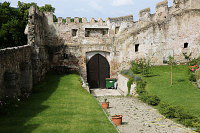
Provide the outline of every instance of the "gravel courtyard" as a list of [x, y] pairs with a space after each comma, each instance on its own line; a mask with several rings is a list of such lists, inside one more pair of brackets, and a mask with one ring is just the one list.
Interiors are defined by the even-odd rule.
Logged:
[[135, 98], [131, 97], [115, 97], [106, 96], [102, 97], [97, 97], [97, 100], [101, 103], [106, 97], [110, 103], [110, 107], [107, 111], [110, 116], [109, 115], [110, 119], [112, 115], [119, 114], [123, 116], [123, 122], [121, 126], [118, 126], [119, 131], [122, 133], [189, 133], [193, 132], [189, 129], [183, 126], [163, 117], [157, 110], [150, 106], [142, 102]]

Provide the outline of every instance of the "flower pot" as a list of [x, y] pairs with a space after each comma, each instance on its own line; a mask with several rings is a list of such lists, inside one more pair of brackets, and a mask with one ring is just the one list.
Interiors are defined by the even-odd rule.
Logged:
[[118, 126], [122, 124], [122, 115], [114, 115], [113, 117], [112, 115], [112, 120], [114, 124]]
[[108, 109], [109, 107], [109, 102], [103, 102], [102, 105], [103, 110], [104, 109]]

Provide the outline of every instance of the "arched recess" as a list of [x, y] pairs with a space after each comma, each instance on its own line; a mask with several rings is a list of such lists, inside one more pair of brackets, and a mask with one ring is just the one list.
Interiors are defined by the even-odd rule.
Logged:
[[91, 89], [98, 88], [105, 88], [106, 86], [105, 79], [110, 77], [110, 67], [109, 63], [105, 57], [100, 54], [97, 54], [95, 55], [88, 61], [87, 66], [87, 81]]

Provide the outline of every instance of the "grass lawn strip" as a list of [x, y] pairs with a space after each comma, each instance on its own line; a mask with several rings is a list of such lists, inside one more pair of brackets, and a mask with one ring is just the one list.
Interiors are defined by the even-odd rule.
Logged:
[[42, 133], [49, 132], [47, 133], [56, 132], [65, 132], [72, 133], [79, 132], [84, 133], [88, 132], [93, 133], [93, 132], [104, 133], [117, 132], [114, 126], [109, 121], [94, 97], [81, 87], [80, 77], [74, 74], [63, 76], [49, 74], [42, 83], [34, 87], [34, 92], [28, 100], [20, 103], [19, 107], [12, 110], [8, 115], [4, 116], [0, 116], [0, 132], [44, 132]]

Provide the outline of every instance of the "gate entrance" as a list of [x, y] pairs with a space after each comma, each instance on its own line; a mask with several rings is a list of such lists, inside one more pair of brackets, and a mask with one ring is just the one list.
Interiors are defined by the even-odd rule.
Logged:
[[87, 64], [87, 81], [89, 84], [90, 88], [105, 88], [106, 86], [106, 84], [105, 79], [110, 77], [110, 67], [108, 62], [106, 58], [99, 54], [94, 55], [92, 58], [91, 58]]

